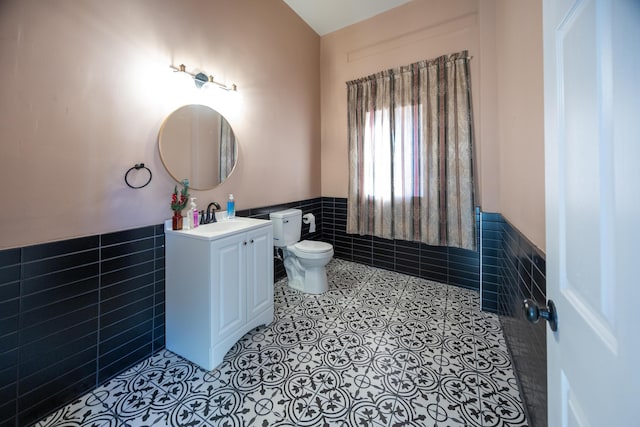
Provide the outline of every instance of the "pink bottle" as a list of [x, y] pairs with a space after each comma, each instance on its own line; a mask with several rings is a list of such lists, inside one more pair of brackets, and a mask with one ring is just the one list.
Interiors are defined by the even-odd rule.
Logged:
[[195, 201], [196, 199], [197, 198], [193, 197], [191, 199], [190, 209], [190, 213], [193, 215], [192, 222], [192, 227], [195, 228], [199, 226], [199, 213], [197, 209]]

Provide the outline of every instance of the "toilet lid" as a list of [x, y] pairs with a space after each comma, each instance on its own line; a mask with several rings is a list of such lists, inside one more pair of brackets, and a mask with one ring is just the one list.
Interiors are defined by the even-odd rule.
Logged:
[[325, 242], [305, 240], [300, 242], [295, 245], [296, 249], [305, 252], [312, 253], [325, 252], [329, 251], [333, 248], [331, 244]]

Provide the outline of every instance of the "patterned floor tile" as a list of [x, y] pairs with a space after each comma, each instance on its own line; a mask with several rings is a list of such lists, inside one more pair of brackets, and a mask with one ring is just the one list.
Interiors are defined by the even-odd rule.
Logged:
[[315, 343], [320, 337], [320, 333], [316, 327], [316, 321], [302, 316], [287, 316], [272, 325], [275, 333], [275, 339], [274, 343], [285, 348], [294, 348], [306, 344]]
[[365, 336], [349, 331], [345, 331], [337, 334], [329, 334], [321, 337], [317, 344], [318, 353], [322, 364], [337, 371], [352, 370], [357, 373], [359, 367], [366, 367], [371, 363], [374, 353], [376, 344]]
[[338, 272], [328, 280], [340, 287], [358, 288], [366, 284], [375, 271], [373, 267], [361, 265], [354, 268], [350, 266]]
[[418, 355], [410, 351], [403, 349], [398, 349], [388, 353], [384, 352], [379, 352], [374, 358], [371, 371], [370, 376], [374, 381], [378, 380], [383, 386], [385, 391], [405, 399], [411, 399], [437, 392], [439, 385], [439, 375], [437, 371], [437, 363], [431, 359], [424, 359]]
[[403, 299], [399, 300], [394, 313], [398, 317], [404, 319], [409, 319], [432, 320], [436, 322], [442, 318], [444, 314], [444, 311], [425, 302], [417, 299], [404, 297]]
[[169, 392], [171, 397], [176, 401], [180, 401], [187, 397], [193, 391], [204, 376], [207, 375], [207, 371], [183, 359], [174, 362], [167, 367], [164, 375], [152, 379], [153, 383]]
[[[347, 425], [352, 426], [424, 426], [433, 425], [425, 414], [419, 412], [426, 412], [429, 403], [425, 402], [413, 402], [388, 393], [381, 394], [377, 393], [367, 393], [365, 397], [357, 400], [353, 405], [349, 414]], [[424, 406], [424, 411], [418, 410]]]
[[277, 403], [284, 405], [285, 416], [297, 425], [306, 426], [329, 425], [345, 419], [348, 415], [351, 404], [351, 397], [349, 391], [350, 383], [344, 380], [340, 374], [326, 366], [315, 369], [307, 369], [293, 373], [282, 389], [283, 398]]
[[275, 314], [285, 313], [293, 309], [299, 305], [303, 301], [303, 297], [300, 295], [283, 293], [278, 295], [277, 292], [274, 296], [274, 304], [276, 304]]
[[351, 300], [350, 296], [346, 299], [339, 295], [326, 295], [314, 296], [305, 299], [296, 307], [291, 312], [292, 316], [293, 314], [306, 317], [310, 319], [327, 319], [339, 316], [345, 307], [345, 303]]
[[439, 352], [443, 344], [443, 335], [432, 322], [414, 319], [399, 319], [390, 321], [386, 329], [387, 334], [394, 342], [397, 347], [416, 352], [425, 352], [430, 349], [431, 353]]
[[[451, 374], [444, 374], [441, 379], [438, 418], [447, 417], [446, 425], [457, 425], [482, 426], [482, 414], [478, 383], [478, 374], [472, 370], [461, 370]], [[443, 414], [440, 410], [445, 410]]]
[[264, 394], [258, 392], [248, 393], [243, 396], [243, 407], [247, 410], [243, 415], [244, 425], [249, 426], [265, 426], [282, 425], [287, 418], [285, 412], [285, 406], [283, 402], [282, 393], [280, 389], [270, 389], [269, 392]]
[[243, 392], [250, 392], [258, 390], [264, 393], [266, 389], [280, 387], [286, 382], [292, 373], [292, 360], [286, 349], [275, 345], [267, 347], [244, 351], [237, 357], [230, 361], [229, 370], [231, 385], [234, 389]]
[[476, 312], [476, 316], [474, 319], [474, 323], [475, 333], [479, 335], [493, 335], [503, 342], [505, 350], [506, 348], [506, 344], [503, 333], [498, 316], [488, 313]]
[[191, 377], [189, 381], [190, 393], [189, 395], [207, 393], [216, 388], [231, 386], [232, 376], [234, 372], [231, 366], [231, 361], [226, 360], [218, 367], [211, 371], [200, 370], [201, 375]]
[[[187, 403], [179, 403], [173, 410], [166, 414], [166, 417], [160, 418], [157, 420], [159, 425], [186, 427], [209, 427], [213, 425], [203, 419], [194, 408]], [[141, 420], [132, 420], [129, 424], [131, 427], [145, 425], [147, 424], [133, 424], [138, 422]], [[164, 423], [166, 424], [159, 424]]]
[[237, 426], [243, 425], [243, 417], [251, 411], [244, 406], [243, 394], [231, 387], [222, 387], [209, 390], [205, 393], [194, 394], [180, 403], [178, 414], [180, 414], [187, 418], [197, 421], [202, 420], [204, 425], [209, 425], [216, 426], [220, 425]]
[[475, 337], [477, 341], [476, 348], [476, 368], [478, 372], [494, 376], [497, 378], [509, 376], [513, 375], [511, 360], [509, 355], [506, 349], [502, 349], [498, 343], [494, 343], [482, 336]]
[[337, 303], [342, 307], [348, 306], [349, 302], [354, 299], [358, 292], [358, 290], [354, 288], [343, 288], [331, 287], [324, 295], [332, 298]]
[[[140, 377], [136, 377], [124, 379], [120, 377], [116, 377], [94, 390], [94, 395], [102, 402], [105, 409], [109, 410], [115, 413], [126, 404], [128, 406], [134, 406], [139, 402], [143, 402], [145, 396], [156, 388], [152, 383], [145, 380], [141, 381]], [[141, 403], [140, 406], [145, 404]]]
[[313, 426], [526, 426], [526, 421], [509, 355], [497, 316], [479, 311], [476, 292], [346, 261], [334, 259], [327, 267], [330, 290], [322, 295], [311, 295], [289, 288], [285, 279], [274, 284], [275, 318], [270, 325], [258, 327], [246, 334], [233, 346], [217, 369], [206, 371], [168, 350], [163, 350], [38, 423], [37, 427], [70, 426], [254, 426], [258, 427]]
[[[244, 351], [259, 348], [263, 348], [266, 346], [274, 344], [276, 335], [272, 327], [260, 326], [250, 331], [237, 341], [227, 353], [224, 358], [227, 360], [232, 359], [236, 357]], [[272, 324], [282, 320], [276, 318]]]
[[80, 426], [113, 427], [123, 427], [124, 423], [116, 418], [115, 414], [106, 408], [102, 401], [91, 392], [78, 399], [36, 423], [34, 427], [73, 426]]
[[515, 379], [511, 382], [498, 380], [494, 377], [490, 377], [484, 374], [478, 374], [478, 378], [479, 392], [481, 401], [483, 426], [526, 426], [527, 424], [522, 403], [515, 385]]
[[459, 372], [467, 370], [476, 371], [477, 362], [476, 359], [476, 351], [475, 347], [476, 339], [473, 335], [468, 334], [457, 336], [445, 336], [441, 356], [442, 358], [440, 366], [443, 373], [457, 375]]
[[388, 319], [384, 316], [384, 312], [381, 313], [372, 309], [355, 305], [355, 306], [344, 310], [338, 319], [343, 322], [348, 330], [357, 333], [366, 333], [370, 331], [384, 331], [388, 324]]
[[338, 290], [357, 291], [363, 283], [362, 278], [350, 271], [345, 270], [339, 271], [328, 277], [328, 282], [333, 288]]

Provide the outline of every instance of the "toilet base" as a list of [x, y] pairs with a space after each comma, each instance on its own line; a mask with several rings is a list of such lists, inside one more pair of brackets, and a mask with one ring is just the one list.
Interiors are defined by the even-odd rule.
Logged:
[[327, 291], [329, 287], [327, 279], [326, 270], [324, 266], [322, 267], [307, 268], [305, 274], [303, 289], [300, 289], [301, 291], [313, 294], [321, 294]]
[[287, 285], [291, 288], [297, 290], [301, 292], [306, 292], [302, 285], [302, 281], [299, 279], [291, 279], [287, 273]]
[[305, 293], [316, 294], [321, 294], [327, 291], [329, 287], [328, 284], [325, 266], [302, 266], [300, 260], [292, 256], [285, 256], [284, 264], [287, 275], [288, 285], [292, 288]]
[[[324, 267], [311, 271], [307, 271], [304, 279], [300, 278], [301, 277], [291, 279], [287, 274], [288, 286], [301, 292], [313, 294], [321, 294], [327, 291], [329, 287]], [[321, 270], [323, 271], [316, 271]]]

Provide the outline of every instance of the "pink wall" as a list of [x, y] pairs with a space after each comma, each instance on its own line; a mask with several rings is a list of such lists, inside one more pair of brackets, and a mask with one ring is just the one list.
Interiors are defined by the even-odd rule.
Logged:
[[[320, 152], [319, 58], [320, 38], [283, 3], [277, 0], [226, 1], [222, 0], [55, 0], [39, 1], [5, 0], [0, 3], [0, 180], [6, 187], [0, 211], [0, 248], [9, 248], [160, 223], [170, 217], [169, 196], [175, 184], [162, 165], [157, 148], [157, 134], [164, 117], [183, 104], [200, 101], [193, 95], [186, 97], [173, 92], [169, 65], [184, 63], [192, 70], [203, 70], [221, 80], [238, 84], [238, 97], [232, 102], [212, 101], [232, 125], [240, 145], [238, 165], [233, 175], [217, 189], [194, 193], [202, 209], [210, 200], [225, 201], [228, 193], [234, 193], [239, 209], [320, 196]], [[122, 180], [128, 168], [142, 161], [154, 172], [152, 183], [142, 190], [130, 190]]]
[[472, 57], [471, 68], [477, 146], [476, 157], [480, 180], [480, 200], [485, 210], [495, 211], [499, 208], [498, 197], [497, 148], [495, 114], [495, 28], [492, 11], [488, 14], [480, 7], [482, 3], [475, 0], [440, 1], [436, 0], [415, 0], [407, 4], [357, 24], [324, 36], [321, 40], [322, 146], [322, 196], [346, 197], [348, 192], [348, 143], [347, 138], [346, 87], [345, 82], [390, 68], [467, 49]]
[[538, 1], [523, 1], [499, 0], [496, 7], [497, 15], [498, 86], [497, 97], [498, 103], [500, 154], [500, 212], [541, 250], [545, 252], [545, 205], [543, 80], [542, 23], [542, 3]]
[[[345, 82], [380, 70], [468, 48], [473, 58], [472, 67], [480, 201], [484, 210], [501, 212], [544, 251], [544, 180], [542, 102], [541, 3], [504, 0], [417, 0], [352, 26], [320, 38], [280, 0], [133, 0], [49, 0], [45, 2], [7, 0], [0, 2], [0, 178], [7, 194], [0, 210], [0, 249], [156, 224], [169, 217], [168, 197], [175, 184], [161, 163], [157, 147], [157, 134], [164, 117], [184, 103], [204, 102], [202, 98], [177, 94], [168, 82], [170, 64], [186, 63], [191, 70], [203, 71], [240, 87], [234, 102], [208, 99], [229, 121], [240, 142], [239, 163], [233, 175], [216, 190], [192, 192], [202, 209], [210, 200], [224, 201], [232, 191], [240, 209], [320, 196], [346, 197], [348, 184]], [[152, 183], [143, 190], [129, 190], [122, 179], [127, 169], [142, 161], [155, 173]]]
[[542, 88], [541, 1], [487, 0], [415, 0], [407, 4], [362, 22], [327, 35], [321, 38], [322, 150], [322, 196], [347, 197], [348, 188], [346, 82], [386, 69], [467, 49], [473, 57], [471, 65], [479, 191], [478, 201], [485, 211], [502, 213], [535, 244], [544, 251], [544, 157]]

